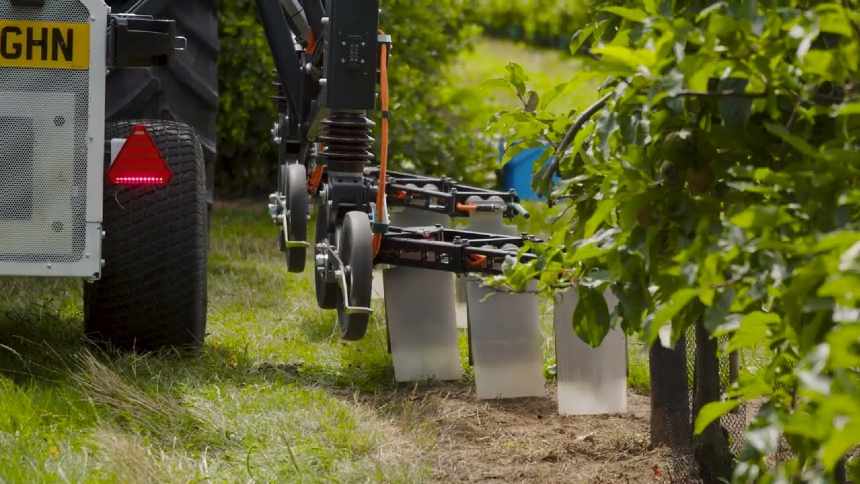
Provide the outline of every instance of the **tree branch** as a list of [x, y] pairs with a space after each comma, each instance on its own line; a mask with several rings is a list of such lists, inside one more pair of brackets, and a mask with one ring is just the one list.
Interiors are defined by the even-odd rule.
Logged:
[[598, 112], [603, 109], [615, 93], [610, 93], [605, 95], [579, 115], [570, 127], [556, 150], [556, 156], [547, 166], [540, 175], [542, 183], [548, 185], [557, 173], [562, 159], [577, 135], [589, 120]]
[[765, 92], [759, 93], [750, 93], [731, 90], [723, 90], [725, 91], [709, 92], [682, 91], [670, 97], [676, 98], [679, 97], [710, 97], [717, 98], [726, 97], [733, 98], [731, 97], [740, 98], [763, 98], [768, 96], [769, 94]]

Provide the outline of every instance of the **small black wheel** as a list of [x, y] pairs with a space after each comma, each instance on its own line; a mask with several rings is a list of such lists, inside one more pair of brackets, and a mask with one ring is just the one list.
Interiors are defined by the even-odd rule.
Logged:
[[[286, 206], [288, 212], [285, 217], [284, 224], [284, 230], [290, 242], [307, 242], [307, 226], [309, 199], [307, 188], [307, 179], [306, 168], [300, 164], [291, 164], [286, 166], [285, 189], [285, 195], [287, 199]], [[300, 273], [305, 269], [307, 248], [303, 247], [286, 247], [286, 258], [289, 272]]]
[[[323, 309], [337, 309], [339, 288], [336, 282], [331, 281], [327, 281], [325, 275], [326, 267], [320, 267], [317, 262], [315, 265], [315, 285], [317, 302], [319, 307]], [[330, 232], [329, 221], [329, 205], [327, 189], [323, 188], [320, 192], [317, 202], [315, 240], [317, 245], [324, 243], [330, 243], [334, 238]]]
[[[346, 268], [345, 274], [350, 301], [349, 305], [356, 307], [369, 307], [371, 303], [373, 260], [372, 237], [368, 215], [364, 212], [355, 211], [347, 213], [344, 220], [340, 237], [339, 248], [339, 255]], [[346, 305], [341, 296], [338, 300], [338, 318], [342, 339], [352, 341], [361, 340], [366, 333], [370, 315], [357, 313], [351, 314], [346, 311]]]

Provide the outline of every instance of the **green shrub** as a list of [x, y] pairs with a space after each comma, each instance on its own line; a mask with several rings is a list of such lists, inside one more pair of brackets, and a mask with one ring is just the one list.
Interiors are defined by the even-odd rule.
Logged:
[[480, 21], [489, 34], [548, 47], [567, 49], [572, 35], [586, 20], [591, 0], [478, 0], [477, 7]]
[[[591, 23], [577, 36], [591, 56], [582, 61], [608, 80], [599, 90], [601, 101], [574, 116], [553, 114], [544, 105], [499, 116], [497, 127], [517, 132], [523, 140], [554, 145], [562, 180], [552, 194], [560, 209], [572, 214], [569, 223], [555, 224], [549, 243], [534, 248], [537, 260], [512, 266], [505, 281], [520, 289], [538, 277], [540, 290], [550, 295], [577, 286], [581, 297], [571, 327], [585, 341], [597, 346], [613, 326], [641, 336], [647, 344], [672, 348], [694, 325], [728, 341], [719, 343], [721, 354], [753, 355], [761, 363], [741, 365], [739, 377], [718, 401], [703, 406], [696, 414], [696, 455], [707, 482], [730, 477], [736, 482], [836, 482], [841, 466], [860, 446], [860, 137], [860, 1], [792, 0], [666, 2], [597, 0]], [[745, 403], [756, 409], [732, 475], [718, 447], [727, 446], [717, 419]], [[520, 68], [509, 68], [509, 84], [523, 96], [530, 90]], [[620, 302], [611, 312], [601, 296], [610, 289]], [[536, 179], [546, 193], [554, 170], [547, 169]], [[570, 77], [579, 92], [581, 78]]]
[[[475, 103], [458, 103], [457, 90], [446, 87], [445, 69], [469, 43], [477, 32], [473, 19], [471, 3], [464, 0], [383, 0], [383, 27], [395, 41], [391, 63], [392, 117], [392, 163], [396, 169], [412, 169], [431, 174], [445, 174], [474, 182], [484, 182], [487, 173], [492, 174], [493, 150], [485, 143], [481, 142], [475, 131]], [[271, 56], [252, 0], [220, 0], [222, 52], [220, 65], [221, 109], [219, 122], [220, 164], [218, 182], [222, 193], [241, 193], [258, 192], [268, 189], [276, 158], [269, 131], [276, 115], [271, 97], [274, 92]]]

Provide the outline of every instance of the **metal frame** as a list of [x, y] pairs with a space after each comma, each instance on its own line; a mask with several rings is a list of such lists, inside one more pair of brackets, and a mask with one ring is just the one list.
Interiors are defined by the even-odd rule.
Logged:
[[88, 152], [86, 199], [86, 228], [84, 245], [81, 260], [71, 263], [34, 263], [0, 262], [0, 276], [73, 277], [96, 279], [100, 277], [102, 264], [101, 255], [103, 211], [104, 176], [104, 143], [105, 121], [107, 22], [110, 9], [102, 0], [78, 0], [89, 10], [90, 36], [89, 103]]
[[527, 253], [519, 254], [520, 250], [529, 243], [541, 243], [540, 239], [529, 235], [509, 236], [462, 230], [449, 229], [439, 226], [434, 227], [410, 228], [390, 227], [384, 239], [375, 263], [451, 272], [458, 274], [481, 274], [488, 275], [501, 274], [505, 263], [512, 259], [524, 261], [532, 260], [537, 256]]
[[[389, 206], [407, 207], [430, 211], [458, 218], [469, 217], [473, 212], [492, 211], [502, 211], [505, 218], [513, 218], [517, 216], [529, 217], [529, 213], [520, 203], [520, 199], [514, 190], [506, 192], [491, 190], [465, 185], [446, 177], [432, 177], [401, 172], [389, 171], [386, 192]], [[374, 196], [376, 191], [379, 171], [375, 166], [364, 170], [367, 184], [373, 187]]]
[[[328, 234], [337, 234], [346, 212], [357, 211], [367, 213], [373, 233], [383, 236], [374, 263], [467, 274], [500, 274], [509, 261], [534, 259], [523, 248], [540, 240], [530, 236], [509, 236], [437, 227], [410, 228], [390, 226], [386, 220], [374, 220], [379, 186], [379, 168], [367, 166], [373, 160], [371, 131], [372, 123], [365, 116], [374, 109], [380, 46], [391, 42], [390, 37], [378, 34], [378, 0], [328, 0], [324, 6], [319, 0], [257, 0], [260, 16], [275, 60], [280, 116], [272, 131], [274, 141], [279, 145], [279, 164], [300, 163], [308, 168], [310, 192], [318, 196], [320, 180], [328, 195]], [[389, 171], [386, 182], [386, 207], [405, 207], [434, 212], [460, 218], [483, 212], [501, 213], [505, 217], [528, 216], [515, 192], [502, 192], [465, 185], [444, 177], [432, 177]], [[368, 314], [371, 308], [352, 307], [346, 276], [349, 269], [339, 257], [336, 239], [315, 244], [315, 268], [329, 283], [337, 282], [341, 309], [348, 314]], [[290, 212], [279, 182], [279, 191], [270, 196], [269, 211], [276, 225], [285, 225]], [[307, 247], [307, 242], [286, 240], [280, 245], [284, 250]], [[312, 170], [324, 166], [325, 171]]]

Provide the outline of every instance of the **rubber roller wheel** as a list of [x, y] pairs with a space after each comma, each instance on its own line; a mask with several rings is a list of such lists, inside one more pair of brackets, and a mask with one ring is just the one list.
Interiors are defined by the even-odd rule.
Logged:
[[[345, 273], [348, 292], [350, 298], [349, 305], [356, 307], [369, 307], [371, 303], [373, 260], [372, 237], [368, 215], [363, 212], [354, 211], [347, 214], [344, 220], [340, 237], [339, 250], [339, 255], [346, 268]], [[340, 295], [338, 303], [338, 318], [342, 339], [352, 341], [360, 340], [366, 333], [370, 314], [347, 314], [345, 302]]]
[[[307, 189], [307, 181], [306, 168], [300, 164], [286, 165], [285, 184], [286, 207], [288, 211], [285, 221], [285, 230], [288, 240], [294, 242], [307, 242], [307, 234], [309, 197]], [[300, 273], [305, 270], [307, 249], [303, 247], [287, 247], [285, 252], [289, 272]]]
[[[325, 272], [330, 268], [325, 267], [321, 267], [315, 262], [315, 285], [317, 302], [319, 307], [323, 309], [336, 309], [338, 304], [339, 294], [339, 288], [337, 282], [326, 281]], [[334, 240], [329, 223], [329, 216], [328, 197], [326, 189], [322, 189], [317, 201], [316, 222], [315, 239], [316, 245], [323, 243], [327, 244]]]

